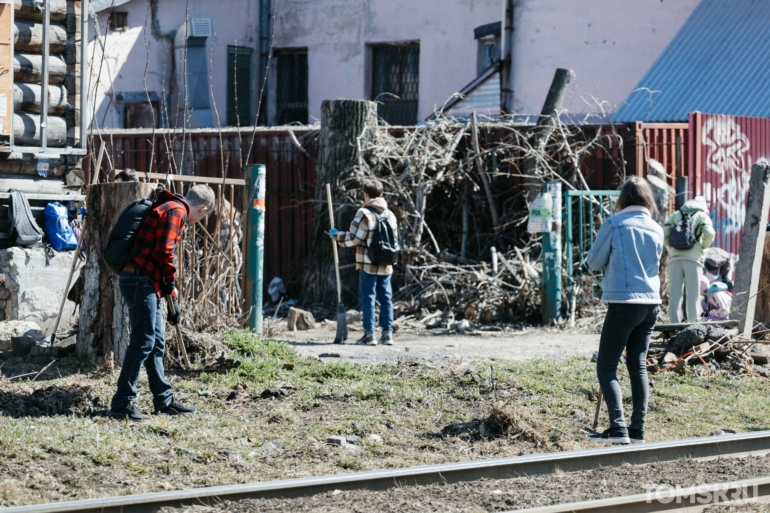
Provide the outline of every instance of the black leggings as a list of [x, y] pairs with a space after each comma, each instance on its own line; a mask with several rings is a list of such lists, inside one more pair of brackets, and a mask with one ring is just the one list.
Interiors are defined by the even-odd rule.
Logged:
[[630, 377], [633, 407], [630, 428], [643, 429], [645, 423], [648, 398], [648, 382], [646, 364], [646, 358], [653, 329], [660, 309], [659, 305], [610, 303], [602, 331], [597, 362], [597, 376], [609, 411], [610, 427], [626, 427], [622, 404], [622, 396], [616, 373], [619, 360], [625, 348], [626, 352], [626, 363]]

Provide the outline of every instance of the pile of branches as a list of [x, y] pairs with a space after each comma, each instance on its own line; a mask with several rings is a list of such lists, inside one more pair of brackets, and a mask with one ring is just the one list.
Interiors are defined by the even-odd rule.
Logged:
[[[406, 314], [421, 316], [437, 310], [465, 319], [495, 322], [539, 316], [540, 308], [539, 272], [534, 263], [540, 259], [541, 237], [526, 233], [528, 211], [522, 172], [527, 161], [537, 163], [528, 179], [562, 182], [564, 189], [588, 189], [580, 168], [583, 157], [612, 142], [600, 129], [593, 138], [586, 138], [578, 126], [559, 125], [545, 145], [538, 147], [531, 145], [533, 126], [463, 122], [451, 119], [438, 119], [400, 133], [385, 127], [378, 128], [374, 134], [363, 134], [357, 141], [358, 163], [338, 179], [339, 203], [351, 205], [361, 202], [357, 192], [365, 178], [375, 177], [382, 181], [389, 206], [397, 217], [403, 245], [403, 263], [396, 268], [395, 289]], [[492, 253], [501, 255], [498, 273], [492, 268]], [[480, 141], [481, 136], [494, 142]]]

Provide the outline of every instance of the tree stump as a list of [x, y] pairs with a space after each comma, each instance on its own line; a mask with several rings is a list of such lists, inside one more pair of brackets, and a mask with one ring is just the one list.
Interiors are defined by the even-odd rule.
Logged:
[[107, 267], [102, 258], [102, 252], [112, 228], [119, 216], [128, 204], [137, 199], [149, 196], [153, 189], [151, 184], [137, 182], [95, 184], [87, 188], [87, 200], [88, 210], [86, 228], [86, 248], [87, 260], [84, 271], [84, 284], [77, 342], [77, 354], [98, 364], [121, 365], [126, 351], [129, 339], [128, 310], [118, 288], [118, 277]]
[[[338, 189], [338, 178], [357, 164], [358, 157], [359, 137], [368, 138], [377, 128], [377, 107], [375, 102], [360, 100], [325, 100], [322, 104], [321, 126], [318, 146], [317, 175], [315, 197], [313, 239], [311, 250], [303, 263], [302, 304], [307, 305], [320, 304], [333, 307], [336, 302], [336, 286], [334, 274], [331, 242], [327, 234], [329, 226], [325, 184], [330, 183], [334, 194]], [[347, 282], [351, 282], [351, 277], [355, 279], [350, 287], [354, 298], [357, 291], [357, 276], [353, 273], [343, 273], [343, 279]], [[353, 261], [354, 255], [352, 250], [340, 253], [341, 265]], [[344, 231], [349, 227], [339, 223], [340, 214], [335, 215], [335, 227]]]

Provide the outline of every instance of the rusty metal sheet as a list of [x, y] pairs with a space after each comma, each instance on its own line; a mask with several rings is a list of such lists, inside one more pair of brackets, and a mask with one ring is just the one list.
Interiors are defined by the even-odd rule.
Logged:
[[770, 158], [770, 119], [749, 117], [692, 113], [689, 120], [691, 145], [690, 180], [691, 194], [705, 196], [716, 232], [714, 245], [727, 251], [732, 255], [734, 269], [738, 259], [739, 244], [744, 224], [751, 166], [757, 162], [767, 162]]

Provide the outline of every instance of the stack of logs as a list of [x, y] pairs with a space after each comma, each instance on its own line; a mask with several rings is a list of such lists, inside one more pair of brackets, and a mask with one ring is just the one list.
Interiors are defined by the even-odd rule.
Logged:
[[[49, 55], [48, 130], [48, 147], [62, 147], [75, 144], [79, 137], [79, 95], [77, 87], [79, 81], [81, 29], [80, 1], [58, 0], [48, 0], [50, 7]], [[43, 52], [43, 13], [34, 0], [14, 0], [14, 88], [13, 92], [14, 110], [14, 144], [40, 146]]]

